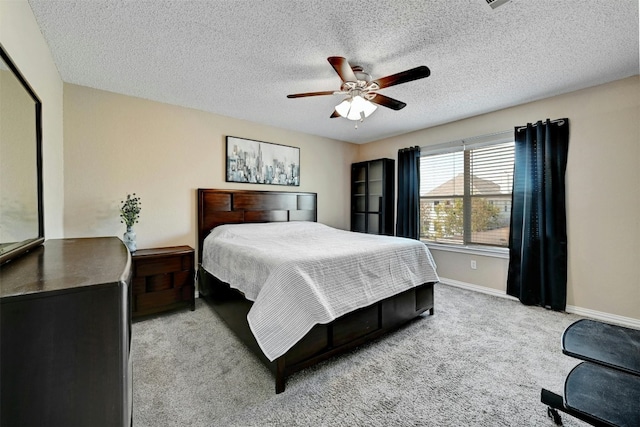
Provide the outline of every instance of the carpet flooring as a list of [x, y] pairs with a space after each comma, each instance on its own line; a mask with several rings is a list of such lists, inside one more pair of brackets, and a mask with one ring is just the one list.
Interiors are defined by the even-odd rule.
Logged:
[[[525, 306], [515, 301], [440, 284], [435, 286], [435, 314], [422, 316], [383, 338], [289, 377], [284, 393], [275, 395], [273, 375], [242, 344], [203, 300], [196, 299], [196, 311], [176, 311], [134, 322], [132, 340], [134, 404], [133, 425], [137, 427], [182, 426], [458, 426], [555, 426], [540, 399], [541, 387], [562, 395], [565, 377], [579, 361], [563, 355], [560, 346], [561, 334], [578, 316]], [[587, 425], [563, 413], [564, 426], [582, 426]]]

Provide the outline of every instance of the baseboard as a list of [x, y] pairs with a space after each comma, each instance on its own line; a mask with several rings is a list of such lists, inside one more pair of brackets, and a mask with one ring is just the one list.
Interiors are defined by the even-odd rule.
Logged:
[[[640, 329], [640, 319], [631, 318], [594, 310], [578, 307], [577, 306], [567, 305], [565, 310], [566, 312], [593, 319], [638, 329]], [[440, 277], [440, 283], [486, 294], [499, 297], [519, 301], [514, 296], [507, 295], [505, 291], [468, 283], [442, 277]]]
[[443, 284], [461, 288], [494, 296], [513, 300], [518, 302], [518, 299], [512, 296], [508, 295], [504, 291], [487, 287], [459, 281], [442, 277], [440, 277], [440, 283]]
[[566, 308], [567, 312], [590, 318], [608, 323], [616, 324], [633, 328], [640, 329], [640, 319], [636, 319], [607, 313], [579, 307], [567, 305]]

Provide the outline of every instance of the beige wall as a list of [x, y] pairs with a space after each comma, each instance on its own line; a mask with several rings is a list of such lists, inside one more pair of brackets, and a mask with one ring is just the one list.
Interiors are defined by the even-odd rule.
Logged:
[[59, 238], [63, 236], [63, 206], [64, 202], [63, 181], [63, 84], [46, 43], [36, 22], [30, 7], [26, 0], [2, 0], [0, 4], [0, 42], [42, 102], [44, 207], [45, 231], [45, 238]]
[[[118, 218], [119, 201], [129, 192], [136, 192], [144, 200], [141, 221], [136, 228], [140, 247], [182, 244], [195, 245], [195, 189], [199, 187], [248, 188], [271, 190], [292, 189], [287, 187], [231, 184], [224, 182], [224, 135], [233, 135], [301, 147], [302, 183], [298, 190], [319, 192], [319, 221], [341, 228], [349, 228], [349, 165], [354, 161], [386, 157], [396, 158], [398, 148], [414, 145], [426, 145], [505, 130], [539, 119], [569, 117], [571, 125], [569, 160], [567, 170], [567, 203], [569, 247], [568, 305], [640, 320], [640, 277], [634, 269], [640, 262], [640, 253], [636, 243], [640, 238], [640, 227], [637, 216], [640, 205], [640, 174], [635, 166], [640, 160], [639, 100], [640, 82], [637, 76], [616, 82], [360, 146], [296, 133], [192, 110], [67, 84], [65, 88], [65, 236], [120, 235], [124, 229]], [[506, 259], [433, 250], [442, 277], [504, 292], [508, 263]], [[470, 270], [470, 258], [477, 260], [477, 270]], [[611, 207], [626, 206], [624, 210]]]
[[[64, 84], [65, 132], [65, 237], [114, 235], [121, 236], [125, 229], [119, 218], [120, 201], [134, 191], [142, 200], [141, 218], [135, 228], [139, 248], [186, 244], [196, 247], [196, 188], [231, 188], [260, 190], [305, 191], [318, 193], [318, 220], [338, 228], [349, 229], [349, 192], [350, 166], [357, 153], [357, 145], [293, 132], [189, 109], [69, 84]], [[301, 185], [297, 187], [225, 183], [225, 139], [226, 135], [242, 137], [297, 147], [301, 149]]]
[[[542, 119], [568, 117], [570, 121], [570, 143], [566, 178], [567, 194], [568, 260], [568, 305], [640, 320], [640, 275], [637, 270], [640, 263], [640, 167], [640, 77], [635, 76], [615, 82], [550, 98], [360, 146], [357, 160], [364, 160], [385, 157], [397, 158], [397, 150], [403, 147], [428, 145], [506, 130]], [[433, 250], [441, 277], [505, 291], [508, 260]], [[477, 270], [470, 270], [471, 257], [477, 260]]]

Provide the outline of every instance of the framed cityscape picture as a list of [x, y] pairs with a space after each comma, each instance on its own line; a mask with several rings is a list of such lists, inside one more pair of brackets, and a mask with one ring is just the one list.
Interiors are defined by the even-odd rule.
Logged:
[[296, 186], [300, 183], [300, 148], [230, 136], [226, 136], [226, 181], [230, 182]]

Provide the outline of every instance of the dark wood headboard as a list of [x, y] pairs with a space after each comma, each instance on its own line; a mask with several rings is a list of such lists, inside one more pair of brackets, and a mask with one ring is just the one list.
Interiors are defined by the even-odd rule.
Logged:
[[213, 228], [221, 224], [299, 221], [317, 221], [317, 194], [305, 192], [258, 191], [244, 190], [204, 189], [198, 189], [198, 262], [202, 261], [202, 250], [203, 242]]

